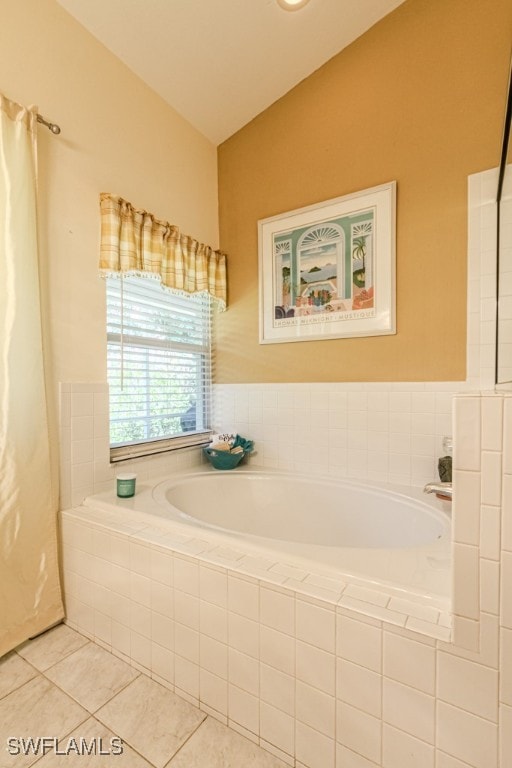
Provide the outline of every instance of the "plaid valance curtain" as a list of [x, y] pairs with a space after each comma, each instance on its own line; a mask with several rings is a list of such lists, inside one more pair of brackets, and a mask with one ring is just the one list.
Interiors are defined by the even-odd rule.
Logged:
[[190, 294], [208, 292], [216, 301], [219, 309], [224, 310], [226, 306], [226, 256], [189, 236], [182, 234], [177, 226], [158, 220], [150, 213], [133, 207], [130, 203], [118, 196], [103, 192], [100, 196], [101, 222], [100, 269], [103, 275], [118, 273], [137, 275], [146, 274], [160, 277], [162, 284], [171, 289]]

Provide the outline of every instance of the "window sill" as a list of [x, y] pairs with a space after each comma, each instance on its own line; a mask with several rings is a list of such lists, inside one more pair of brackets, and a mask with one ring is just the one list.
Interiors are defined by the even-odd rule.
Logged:
[[120, 445], [110, 448], [110, 462], [114, 463], [186, 448], [208, 444], [210, 435], [213, 434], [211, 430], [201, 431], [161, 440], [156, 440], [124, 445]]

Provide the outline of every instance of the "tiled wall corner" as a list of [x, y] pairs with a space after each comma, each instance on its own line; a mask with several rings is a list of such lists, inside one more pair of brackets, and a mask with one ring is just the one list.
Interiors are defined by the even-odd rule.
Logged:
[[454, 400], [454, 446], [453, 469], [454, 500], [452, 505], [453, 509], [453, 536], [452, 551], [453, 555], [452, 574], [453, 581], [452, 606], [454, 617], [453, 631], [455, 645], [478, 652], [479, 644], [480, 593], [480, 559], [479, 555], [481, 500], [481, 397], [476, 395], [457, 396]]
[[482, 613], [499, 617], [500, 541], [500, 518], [502, 506], [502, 472], [506, 403], [509, 398], [493, 393], [483, 393], [479, 395], [458, 395], [454, 401], [454, 436], [453, 569], [454, 640], [456, 645], [474, 651], [479, 649], [481, 630], [480, 626]]
[[[439, 644], [441, 650], [466, 661], [460, 675], [447, 674], [446, 666], [438, 666], [438, 695], [449, 705], [458, 697], [459, 712], [455, 713], [443, 705], [438, 736], [438, 747], [473, 768], [507, 767], [512, 756], [510, 729], [512, 706], [512, 538], [512, 394], [489, 393], [455, 398], [454, 511], [454, 645]], [[478, 693], [479, 711], [472, 707], [468, 684]], [[452, 687], [451, 700], [441, 692], [447, 685]], [[487, 696], [487, 708], [484, 712], [484, 697]], [[462, 662], [451, 660], [451, 666]], [[468, 739], [468, 746], [464, 746], [463, 740]]]
[[512, 603], [512, 445], [512, 393], [504, 396], [503, 408], [502, 465], [501, 544], [500, 618], [500, 682], [499, 697], [500, 719], [500, 768], [512, 764]]

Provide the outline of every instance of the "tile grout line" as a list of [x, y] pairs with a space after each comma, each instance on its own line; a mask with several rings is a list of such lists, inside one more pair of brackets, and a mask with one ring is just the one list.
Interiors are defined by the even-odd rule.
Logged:
[[[6, 693], [0, 696], [0, 701], [1, 701], [11, 694], [17, 691], [29, 682], [36, 678], [38, 675], [42, 674], [35, 666], [19, 655], [15, 649], [13, 649], [12, 653], [16, 654], [18, 657], [33, 669], [35, 673], [30, 679], [23, 682], [17, 685]], [[5, 657], [0, 657], [0, 661], [7, 658], [9, 655], [9, 653], [4, 656]]]
[[199, 730], [207, 721], [211, 716], [204, 712], [205, 716], [197, 726], [181, 745], [179, 747], [169, 760], [169, 761], [164, 764], [163, 768], [172, 768], [172, 763], [175, 757], [177, 757], [184, 747], [187, 744], [194, 738]]

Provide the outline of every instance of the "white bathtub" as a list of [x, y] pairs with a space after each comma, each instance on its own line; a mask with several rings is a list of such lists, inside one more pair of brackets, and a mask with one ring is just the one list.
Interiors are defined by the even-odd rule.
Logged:
[[328, 478], [305, 477], [283, 472], [240, 470], [225, 472], [210, 469], [187, 473], [156, 482], [139, 484], [134, 499], [118, 499], [113, 492], [100, 494], [85, 500], [85, 506], [124, 510], [125, 519], [140, 520], [177, 531], [203, 543], [206, 549], [225, 543], [242, 553], [253, 553], [323, 574], [330, 574], [413, 595], [448, 600], [450, 593], [450, 529], [449, 504], [426, 496], [415, 488], [400, 489]]

